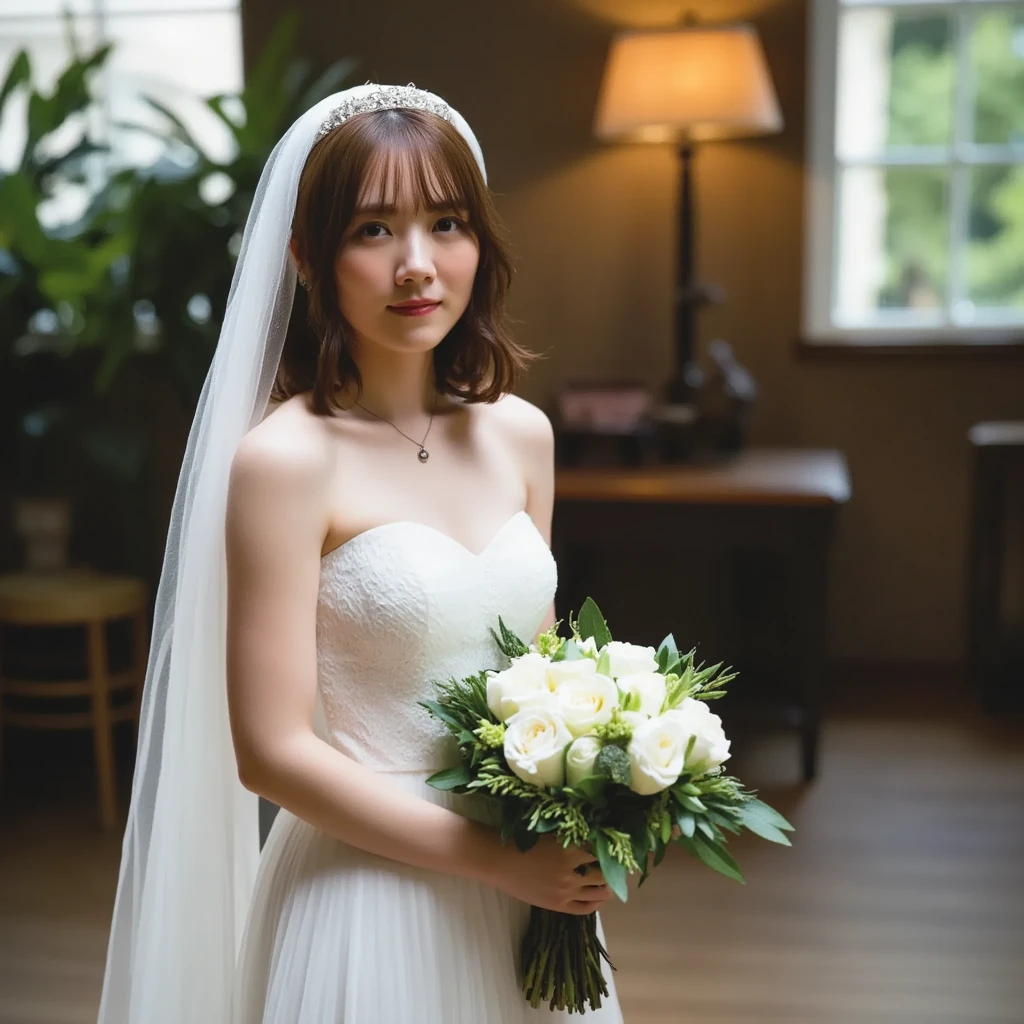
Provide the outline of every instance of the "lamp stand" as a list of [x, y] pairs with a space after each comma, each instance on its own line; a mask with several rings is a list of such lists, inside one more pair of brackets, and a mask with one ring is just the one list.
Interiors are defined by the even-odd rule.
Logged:
[[696, 361], [697, 352], [696, 314], [699, 307], [710, 302], [720, 302], [722, 297], [719, 289], [699, 283], [695, 276], [695, 223], [693, 193], [693, 173], [694, 143], [687, 138], [679, 145], [680, 169], [677, 276], [675, 295], [675, 360], [673, 374], [666, 388], [667, 401], [674, 405], [694, 405], [704, 382], [704, 375]]

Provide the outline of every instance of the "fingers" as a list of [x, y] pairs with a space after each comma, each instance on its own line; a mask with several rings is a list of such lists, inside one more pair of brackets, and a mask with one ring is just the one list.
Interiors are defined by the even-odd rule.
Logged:
[[565, 912], [572, 914], [583, 916], [598, 912], [605, 901], [601, 901], [573, 901], [567, 905]]
[[584, 884], [603, 884], [604, 880], [603, 873], [597, 861], [591, 861], [574, 867], [572, 872], [574, 875], [586, 880]]

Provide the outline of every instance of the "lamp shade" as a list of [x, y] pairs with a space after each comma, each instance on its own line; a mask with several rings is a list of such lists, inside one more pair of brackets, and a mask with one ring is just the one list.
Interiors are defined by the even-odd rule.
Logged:
[[698, 140], [777, 132], [782, 126], [782, 117], [759, 39], [752, 25], [736, 24], [621, 34], [613, 41], [607, 61], [595, 121], [595, 133], [599, 138], [647, 141], [668, 141], [683, 137]]

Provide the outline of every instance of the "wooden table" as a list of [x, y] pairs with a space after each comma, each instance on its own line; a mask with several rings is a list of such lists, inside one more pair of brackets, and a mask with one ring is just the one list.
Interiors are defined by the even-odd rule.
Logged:
[[1002, 603], [1006, 565], [1009, 490], [1013, 480], [1024, 480], [1024, 422], [1004, 421], [976, 423], [967, 434], [974, 455], [971, 533], [968, 572], [968, 659], [972, 687], [985, 708], [994, 712], [1024, 704], [1024, 688], [1020, 684], [1020, 661], [1024, 652], [1012, 650], [1015, 645], [1004, 622]]
[[741, 673], [720, 708], [724, 718], [782, 723], [800, 730], [803, 778], [811, 779], [816, 773], [824, 677], [828, 556], [838, 510], [850, 497], [850, 482], [844, 456], [835, 450], [750, 448], [726, 461], [624, 468], [558, 468], [552, 543], [560, 574], [556, 606], [560, 618], [577, 611], [587, 594], [598, 602], [616, 639], [656, 644], [670, 631], [683, 651], [697, 646], [699, 661], [731, 664]]

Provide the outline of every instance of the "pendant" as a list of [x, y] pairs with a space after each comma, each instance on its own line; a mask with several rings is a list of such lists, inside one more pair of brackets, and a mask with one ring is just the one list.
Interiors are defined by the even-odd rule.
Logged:
[[418, 454], [419, 459], [421, 463], [425, 463], [429, 458], [429, 454], [425, 448], [421, 448]]

